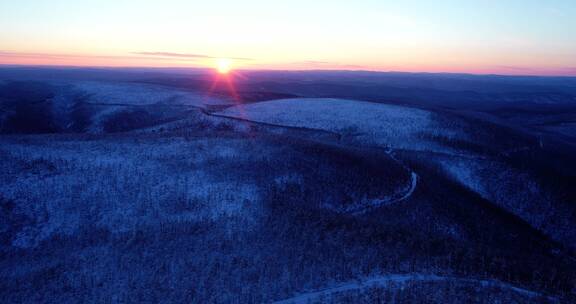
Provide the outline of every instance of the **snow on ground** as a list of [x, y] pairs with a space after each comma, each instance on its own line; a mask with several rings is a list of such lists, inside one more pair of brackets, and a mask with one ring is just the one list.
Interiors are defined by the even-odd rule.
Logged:
[[[222, 180], [212, 168], [233, 160], [244, 153], [232, 151], [240, 145], [232, 141], [199, 140], [192, 142], [170, 139], [136, 143], [129, 141], [59, 141], [39, 142], [35, 144], [2, 142], [0, 168], [5, 173], [0, 180], [0, 199], [12, 201], [20, 212], [33, 220], [31, 224], [19, 231], [11, 245], [24, 248], [36, 247], [41, 241], [51, 238], [56, 234], [73, 235], [88, 224], [121, 233], [130, 230], [139, 225], [156, 225], [166, 223], [192, 223], [216, 221], [220, 219], [241, 218], [247, 223], [253, 222], [259, 213], [260, 196], [257, 185], [248, 181]], [[216, 153], [220, 147], [229, 147], [223, 153]]]
[[54, 120], [64, 129], [73, 125], [72, 109], [79, 101], [84, 105], [85, 113], [89, 113], [90, 118], [85, 131], [93, 134], [105, 133], [107, 122], [116, 119], [121, 125], [123, 121], [115, 118], [119, 115], [136, 111], [145, 116], [142, 121], [155, 119], [160, 120], [176, 116], [181, 112], [188, 110], [192, 107], [203, 108], [213, 105], [225, 105], [231, 103], [228, 100], [194, 92], [154, 85], [131, 83], [112, 83], [100, 81], [80, 81], [78, 82], [67, 82], [53, 99], [54, 114], [58, 119]]
[[92, 112], [92, 116], [89, 124], [86, 130], [87, 133], [98, 134], [104, 133], [104, 125], [105, 121], [114, 115], [126, 109], [122, 106], [110, 106], [102, 107], [97, 110]]
[[546, 214], [547, 209], [554, 209], [549, 206], [551, 199], [531, 175], [501, 162], [494, 161], [462, 159], [456, 158], [440, 158], [436, 161], [441, 165], [441, 167], [451, 178], [473, 191], [477, 193], [482, 197], [524, 218], [540, 229], [548, 220]]
[[52, 116], [54, 117], [53, 122], [58, 125], [62, 129], [67, 129], [74, 123], [70, 117], [70, 113], [75, 103], [73, 98], [63, 90], [60, 90], [54, 97], [50, 99], [52, 106]]
[[90, 81], [85, 82], [78, 82], [72, 83], [77, 90], [84, 92], [90, 96], [90, 103], [116, 104], [129, 105], [149, 105], [154, 104], [177, 105], [187, 105], [202, 106], [207, 105], [230, 104], [225, 99], [213, 97], [202, 94], [154, 85], [127, 83], [113, 83]]
[[[300, 294], [292, 298], [275, 302], [275, 304], [289, 304], [310, 303], [334, 294], [377, 287], [382, 288], [392, 284], [405, 284], [411, 282], [445, 282], [466, 283], [473, 284], [477, 286], [488, 287], [496, 287], [525, 296], [529, 298], [542, 297], [543, 295], [539, 293], [521, 288], [510, 284], [494, 280], [484, 280], [461, 278], [441, 276], [430, 274], [390, 274], [386, 275], [373, 277], [362, 280], [353, 281], [342, 283], [336, 286], [310, 292]], [[556, 298], [548, 297], [548, 301], [558, 302]]]
[[540, 129], [553, 133], [561, 134], [561, 135], [569, 137], [576, 138], [576, 122], [564, 122], [559, 124], [542, 126], [541, 125]]
[[[388, 147], [392, 145], [403, 147], [406, 143], [413, 149], [417, 144], [421, 149], [429, 148], [418, 144], [424, 141], [417, 136], [421, 131], [434, 127], [434, 123], [431, 118], [432, 113], [422, 110], [396, 106], [349, 100], [335, 99], [285, 99], [232, 107], [216, 114], [226, 116], [240, 118], [252, 121], [294, 127], [301, 127], [338, 133], [343, 137], [354, 137], [354, 140], [369, 144]], [[410, 197], [415, 190], [418, 182], [418, 175], [412, 171], [410, 181], [404, 188], [389, 196], [377, 198], [361, 198], [359, 203], [347, 208], [337, 208], [337, 212], [356, 214], [361, 214], [379, 207], [403, 201]], [[402, 162], [392, 156], [394, 160], [402, 164]], [[410, 145], [408, 138], [414, 139]], [[388, 154], [392, 153], [388, 150]]]
[[503, 162], [491, 160], [475, 160], [456, 157], [438, 157], [429, 159], [430, 162], [436, 162], [449, 177], [489, 201], [523, 219], [534, 227], [555, 239], [576, 246], [576, 234], [571, 232], [575, 218], [571, 208], [561, 207], [571, 205], [567, 203], [559, 204], [559, 199], [551, 195], [549, 190], [541, 184], [535, 176], [526, 171], [511, 166]]
[[442, 126], [434, 117], [434, 113], [424, 110], [392, 105], [350, 100], [322, 98], [296, 98], [270, 101], [232, 107], [218, 113], [220, 115], [240, 118], [252, 121], [295, 127], [299, 127], [325, 130], [340, 133], [344, 138], [352, 137], [356, 140], [366, 144], [395, 148], [422, 150], [446, 150], [446, 148], [424, 138], [422, 134], [432, 132], [448, 138], [461, 137], [460, 131]]
[[[418, 181], [418, 176], [415, 172], [411, 172], [411, 176], [410, 183], [407, 183], [404, 188], [393, 194], [388, 196], [376, 199], [370, 199], [365, 197], [361, 199], [359, 203], [350, 208], [341, 208], [335, 211], [339, 212], [352, 214], [357, 215], [365, 214], [366, 212], [385, 206], [390, 205], [401, 202], [409, 198], [414, 192], [416, 188]], [[330, 209], [334, 209], [335, 208], [326, 207]]]

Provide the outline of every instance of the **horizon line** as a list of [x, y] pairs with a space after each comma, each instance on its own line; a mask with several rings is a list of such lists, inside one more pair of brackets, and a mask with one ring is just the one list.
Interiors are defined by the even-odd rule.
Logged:
[[[297, 68], [293, 69], [279, 68], [238, 68], [233, 71], [260, 72], [347, 72], [386, 73], [424, 74], [443, 74], [481, 76], [525, 77], [576, 78], [576, 70], [573, 75], [553, 74], [525, 74], [519, 73], [515, 74], [497, 73], [468, 72], [440, 71], [412, 71], [390, 70], [351, 69], [320, 69], [316, 68], [306, 69]], [[213, 71], [215, 68], [192, 66], [187, 67], [179, 66], [141, 66], [87, 65], [69, 65], [47, 64], [14, 64], [0, 63], [0, 68], [26, 68], [61, 68], [108, 69], [135, 69], [166, 70], [170, 69], [177, 70], [186, 70]]]

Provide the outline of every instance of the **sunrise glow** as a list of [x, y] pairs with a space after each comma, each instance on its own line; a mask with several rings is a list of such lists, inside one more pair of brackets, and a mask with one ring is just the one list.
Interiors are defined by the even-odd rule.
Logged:
[[0, 33], [0, 64], [120, 67], [187, 67], [215, 69], [224, 74], [233, 69], [348, 70], [479, 73], [557, 75], [576, 75], [576, 38], [576, 6], [573, 1], [562, 0], [540, 1], [498, 1], [416, 0], [407, 2], [362, 0], [354, 2], [321, 0], [312, 2], [301, 0], [278, 2], [259, 0], [235, 1], [195, 1], [169, 0], [160, 2], [131, 0], [121, 1], [104, 0], [95, 2], [57, 0], [34, 2], [34, 10], [18, 1], [0, 1]]
[[232, 67], [232, 65], [231, 60], [224, 58], [222, 58], [217, 60], [216, 69], [220, 74], [227, 74], [231, 71]]

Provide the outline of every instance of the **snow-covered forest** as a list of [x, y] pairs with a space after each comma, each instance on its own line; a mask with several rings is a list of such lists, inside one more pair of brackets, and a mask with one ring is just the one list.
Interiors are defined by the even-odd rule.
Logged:
[[109, 80], [72, 77], [22, 79], [4, 72], [0, 88], [0, 295], [5, 303], [375, 303], [569, 303], [576, 299], [576, 186], [574, 147], [566, 127], [556, 134], [525, 126], [534, 120], [533, 107], [529, 117], [492, 109], [472, 112], [454, 108], [381, 101], [366, 95], [350, 96], [334, 89], [327, 93], [306, 93], [310, 79], [299, 87], [296, 81], [254, 84], [234, 98], [219, 90], [209, 93], [168, 78]]

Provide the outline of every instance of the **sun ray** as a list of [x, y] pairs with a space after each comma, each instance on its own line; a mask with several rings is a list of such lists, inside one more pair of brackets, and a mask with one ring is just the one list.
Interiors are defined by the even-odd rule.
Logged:
[[223, 74], [227, 74], [231, 71], [232, 67], [232, 63], [230, 59], [225, 58], [221, 58], [217, 60], [216, 67], [218, 73]]

